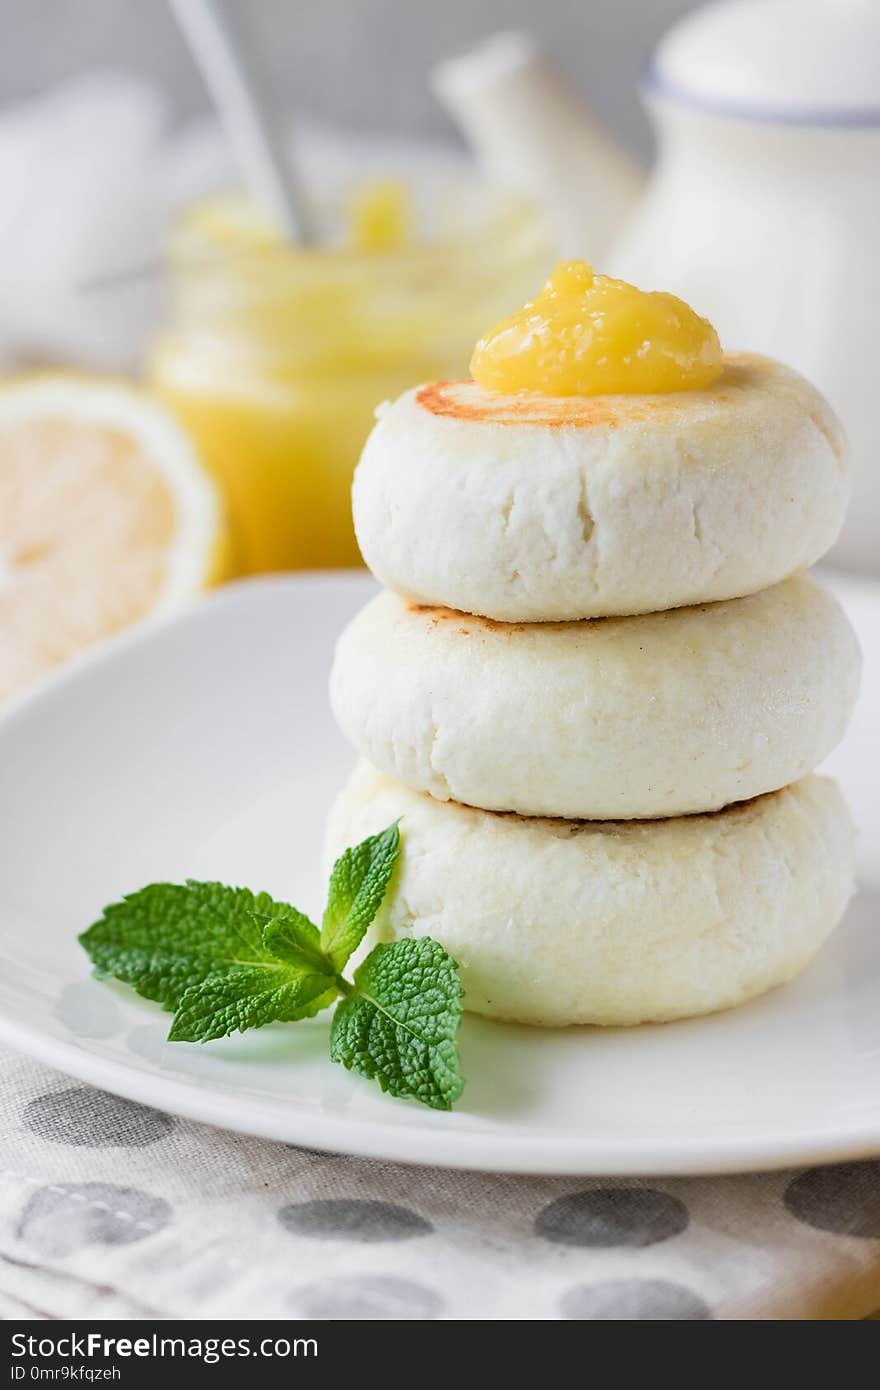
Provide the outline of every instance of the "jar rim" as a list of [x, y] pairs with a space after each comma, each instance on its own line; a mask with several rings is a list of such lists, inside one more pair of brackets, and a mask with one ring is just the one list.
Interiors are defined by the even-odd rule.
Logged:
[[[265, 239], [212, 237], [203, 220], [206, 211], [247, 205], [239, 194], [223, 199], [201, 200], [184, 210], [171, 230], [166, 262], [174, 279], [258, 272], [284, 276], [285, 282], [330, 280], [358, 282], [366, 275], [382, 283], [394, 279], [420, 277], [442, 264], [446, 269], [454, 262], [456, 273], [466, 275], [469, 264], [473, 270], [502, 264], [535, 249], [547, 234], [538, 206], [525, 192], [460, 175], [441, 180], [446, 195], [444, 212], [453, 214], [437, 235], [418, 235], [398, 249], [365, 251], [336, 238], [315, 246], [289, 245], [268, 234]], [[318, 199], [319, 223], [330, 224], [339, 213], [339, 201]]]

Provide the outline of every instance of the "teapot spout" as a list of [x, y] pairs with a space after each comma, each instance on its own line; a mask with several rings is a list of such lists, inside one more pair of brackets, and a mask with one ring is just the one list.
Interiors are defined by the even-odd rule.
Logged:
[[633, 158], [610, 137], [564, 75], [528, 34], [517, 32], [499, 33], [469, 52], [439, 65], [432, 76], [435, 92], [465, 137], [490, 181], [525, 190], [544, 208], [560, 256], [585, 256], [600, 264], [642, 190], [645, 176]]

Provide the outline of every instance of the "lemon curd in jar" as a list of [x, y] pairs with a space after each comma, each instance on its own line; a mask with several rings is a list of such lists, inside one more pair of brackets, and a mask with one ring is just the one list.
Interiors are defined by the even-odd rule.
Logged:
[[284, 245], [242, 197], [220, 200], [194, 208], [176, 230], [170, 250], [171, 319], [154, 345], [149, 366], [151, 383], [193, 436], [204, 460], [226, 493], [239, 572], [361, 564], [349, 510], [352, 473], [378, 405], [421, 380], [462, 375], [479, 329], [520, 301], [545, 261], [545, 243], [536, 213], [522, 199], [466, 184], [459, 192], [434, 190], [434, 209], [419, 219], [398, 184], [386, 182], [347, 198], [339, 218], [344, 230], [318, 249]]
[[646, 292], [623, 281], [596, 274], [585, 261], [560, 262], [536, 297], [479, 339], [470, 364], [473, 377], [483, 388], [501, 393], [532, 391], [554, 396], [658, 393], [699, 389], [711, 385], [721, 374], [723, 362], [719, 339], [712, 325], [676, 296], [661, 292]]

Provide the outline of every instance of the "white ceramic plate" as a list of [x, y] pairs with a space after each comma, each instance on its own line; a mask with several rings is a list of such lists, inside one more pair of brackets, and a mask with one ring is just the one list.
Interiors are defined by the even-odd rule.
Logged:
[[107, 902], [153, 879], [215, 878], [265, 889], [314, 913], [321, 909], [321, 842], [324, 811], [353, 760], [331, 721], [324, 690], [334, 635], [373, 587], [367, 578], [339, 575], [268, 580], [235, 586], [164, 626], [128, 636], [56, 677], [0, 721], [0, 1035], [13, 1046], [97, 1086], [201, 1121], [307, 1146], [448, 1166], [569, 1173], [684, 1173], [777, 1166], [880, 1152], [880, 942], [875, 927], [880, 895], [880, 816], [876, 791], [880, 721], [880, 586], [838, 585], [866, 646], [866, 685], [853, 731], [834, 761], [861, 824], [863, 889], [837, 937], [800, 981], [736, 1011], [692, 1022], [630, 1030], [539, 1031], [466, 1018], [461, 1034], [467, 1089], [451, 1116], [390, 1099], [328, 1061], [326, 1020], [276, 1027], [203, 1047], [163, 1043], [169, 1017], [122, 987], [95, 983], [75, 936]]

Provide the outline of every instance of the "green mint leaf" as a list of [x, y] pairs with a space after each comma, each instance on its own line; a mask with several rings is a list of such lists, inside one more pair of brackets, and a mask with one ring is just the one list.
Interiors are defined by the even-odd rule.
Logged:
[[203, 1042], [260, 1027], [274, 1021], [291, 1022], [312, 1016], [331, 1003], [339, 991], [334, 979], [325, 973], [304, 974], [294, 966], [267, 963], [262, 965], [234, 966], [210, 976], [185, 991], [177, 1007], [168, 1037], [169, 1041]]
[[298, 942], [302, 958], [298, 963], [301, 970], [331, 974], [321, 953], [318, 929], [294, 908], [274, 902], [268, 895], [217, 883], [188, 881], [185, 885], [154, 883], [105, 908], [100, 920], [81, 935], [79, 941], [90, 956], [98, 978], [112, 976], [132, 986], [141, 995], [174, 1010], [187, 990], [228, 967], [274, 963], [273, 952], [264, 944], [263, 933], [270, 921], [284, 922], [287, 942]]
[[437, 1109], [449, 1110], [464, 1088], [455, 1041], [461, 1017], [461, 987], [456, 963], [437, 942], [426, 936], [377, 945], [354, 974], [355, 990], [337, 1005], [331, 1031], [331, 1059], [370, 1079], [377, 1080], [382, 1090], [398, 1097], [411, 1098]]
[[275, 916], [267, 921], [261, 918], [261, 942], [266, 952], [275, 959], [305, 969], [317, 970], [332, 976], [335, 972], [332, 963], [320, 948], [320, 938], [317, 929], [309, 919], [294, 909], [285, 909], [284, 916]]
[[328, 890], [328, 898], [322, 925], [320, 944], [336, 970], [340, 971], [358, 946], [374, 918], [386, 890], [399, 849], [399, 830], [397, 821], [383, 831], [344, 851], [333, 867]]

